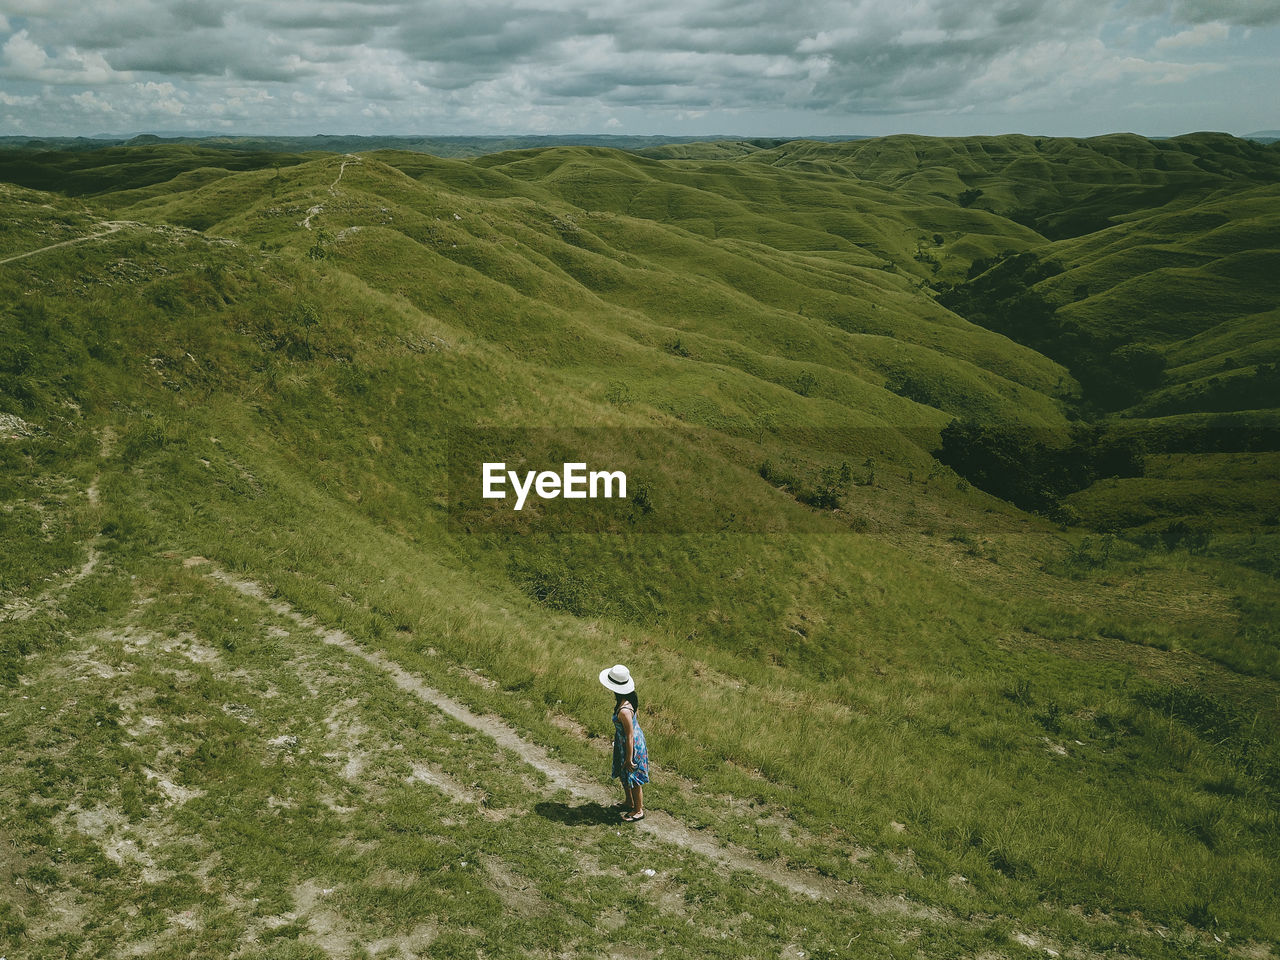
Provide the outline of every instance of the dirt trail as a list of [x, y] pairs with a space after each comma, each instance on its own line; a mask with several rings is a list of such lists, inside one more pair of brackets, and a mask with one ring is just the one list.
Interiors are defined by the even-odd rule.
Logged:
[[329, 187], [329, 193], [335, 196], [337, 185], [342, 179], [345, 169], [348, 164], [360, 164], [359, 158], [351, 154], [347, 154], [341, 163], [337, 176]]
[[[202, 566], [208, 576], [268, 606], [273, 611], [312, 631], [317, 638], [380, 669], [401, 689], [487, 736], [548, 777], [552, 791], [564, 790], [577, 800], [607, 803], [616, 799], [617, 794], [581, 770], [551, 757], [546, 748], [528, 741], [497, 716], [481, 714], [430, 686], [381, 653], [363, 647], [342, 630], [321, 626], [283, 601], [271, 599], [258, 583], [234, 576], [202, 558], [192, 557], [185, 562], [187, 566]], [[722, 841], [707, 832], [694, 830], [673, 816], [659, 811], [650, 811], [634, 829], [697, 854], [729, 870], [748, 872], [791, 892], [817, 900], [853, 903], [880, 917], [909, 917], [916, 923], [971, 927], [987, 923], [981, 916], [963, 916], [898, 895], [888, 896], [869, 893], [856, 884], [830, 878], [810, 869], [790, 867], [781, 861], [764, 861], [747, 850]], [[1034, 929], [1012, 931], [1009, 941], [1053, 957], [1068, 949], [1051, 934]], [[471, 803], [478, 800], [464, 787], [425, 768], [415, 767], [415, 777], [434, 784], [457, 801]], [[1247, 942], [1228, 946], [1228, 953], [1243, 958], [1275, 957], [1265, 946]], [[1070, 955], [1087, 958], [1098, 955], [1076, 949]], [[1112, 917], [1097, 921], [1122, 929]]]
[[[341, 630], [319, 626], [314, 620], [295, 611], [288, 603], [270, 599], [259, 584], [233, 575], [199, 558], [190, 558], [188, 565], [207, 565], [204, 572], [212, 578], [266, 604], [273, 611], [312, 631], [319, 639], [365, 661], [387, 674], [398, 687], [460, 722], [490, 737], [500, 746], [516, 753], [522, 760], [545, 775], [554, 791], [565, 790], [576, 799], [607, 804], [617, 799], [616, 793], [574, 767], [552, 758], [546, 748], [525, 739], [502, 720], [491, 715], [478, 714], [460, 702], [426, 684], [379, 652], [366, 649]], [[762, 860], [747, 851], [703, 835], [663, 812], [651, 811], [636, 829], [699, 854], [729, 869], [750, 872], [798, 894], [817, 899], [860, 899], [876, 912], [886, 909], [886, 904], [873, 903], [853, 885], [823, 876], [815, 871], [790, 868], [784, 864]], [[896, 903], [888, 908], [901, 913], [905, 904]]]
[[99, 559], [95, 541], [88, 544], [86, 558], [79, 568], [66, 577], [33, 598], [16, 598], [5, 602], [0, 608], [0, 623], [27, 620], [40, 609], [52, 609], [56, 612], [56, 604], [69, 589], [89, 576], [97, 566]]
[[54, 249], [101, 238], [117, 232], [127, 226], [145, 226], [133, 221], [104, 221], [101, 225], [107, 228], [95, 233], [63, 241], [2, 259], [0, 265], [33, 256]]
[[[348, 153], [341, 162], [336, 179], [328, 186], [328, 193], [333, 196], [337, 196], [337, 186], [341, 181], [347, 164], [360, 164], [359, 158]], [[308, 230], [312, 230], [311, 220], [325, 211], [323, 205], [317, 204], [309, 208], [304, 219], [299, 225]]]
[[[39, 609], [54, 607], [56, 603], [69, 589], [89, 576], [95, 569], [99, 561], [98, 545], [101, 539], [100, 535], [88, 540], [86, 547], [86, 558], [78, 569], [33, 598], [18, 598], [7, 601], [0, 607], [0, 622], [27, 620]], [[104, 426], [100, 432], [99, 455], [104, 461], [110, 457], [115, 441], [115, 434], [110, 426]], [[98, 470], [85, 490], [86, 501], [96, 508], [100, 502], [99, 486], [101, 474]]]

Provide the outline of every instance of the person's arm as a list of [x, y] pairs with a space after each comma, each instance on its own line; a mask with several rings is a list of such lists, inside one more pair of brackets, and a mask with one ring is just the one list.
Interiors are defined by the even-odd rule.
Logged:
[[634, 729], [631, 710], [627, 709], [619, 711], [619, 717], [624, 729], [626, 744], [624, 759], [624, 766], [627, 771], [632, 771], [636, 769], [636, 764], [634, 758], [635, 744]]

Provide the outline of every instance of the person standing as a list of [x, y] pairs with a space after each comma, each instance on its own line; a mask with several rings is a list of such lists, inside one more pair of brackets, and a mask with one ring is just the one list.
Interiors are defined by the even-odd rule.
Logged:
[[626, 822], [638, 822], [644, 818], [643, 785], [649, 782], [647, 744], [638, 720], [638, 697], [635, 691], [635, 683], [626, 666], [619, 664], [601, 671], [599, 678], [601, 683], [616, 695], [613, 716], [615, 731], [613, 755], [612, 777], [620, 780], [624, 791], [626, 808], [620, 818]]

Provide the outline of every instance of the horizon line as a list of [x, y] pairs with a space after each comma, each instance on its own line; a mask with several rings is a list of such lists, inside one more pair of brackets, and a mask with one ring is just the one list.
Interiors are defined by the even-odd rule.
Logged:
[[475, 139], [480, 140], [580, 138], [618, 139], [663, 139], [690, 142], [744, 141], [761, 140], [836, 142], [910, 136], [938, 139], [990, 138], [1008, 136], [1066, 140], [1085, 140], [1111, 136], [1135, 136], [1145, 139], [1167, 139], [1204, 134], [1222, 135], [1242, 139], [1261, 137], [1280, 139], [1280, 128], [1253, 131], [1238, 135], [1225, 130], [1197, 129], [1171, 134], [1145, 134], [1130, 130], [1117, 130], [1085, 135], [1056, 134], [1011, 130], [995, 133], [933, 134], [907, 130], [886, 134], [786, 134], [700, 133], [696, 134], [592, 132], [518, 133], [364, 133], [338, 132], [288, 133], [194, 131], [189, 132], [145, 130], [126, 133], [0, 133], [0, 140], [74, 140], [125, 141], [147, 137], [165, 140], [261, 139], [282, 140], [334, 138], [359, 139], [451, 140]]

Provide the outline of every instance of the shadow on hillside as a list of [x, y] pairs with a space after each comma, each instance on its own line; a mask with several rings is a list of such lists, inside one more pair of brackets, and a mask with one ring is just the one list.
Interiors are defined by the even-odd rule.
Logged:
[[544, 801], [534, 805], [535, 812], [547, 819], [570, 826], [579, 826], [616, 823], [619, 819], [619, 807], [605, 807], [597, 802], [590, 802], [574, 806], [564, 803], [549, 801]]

